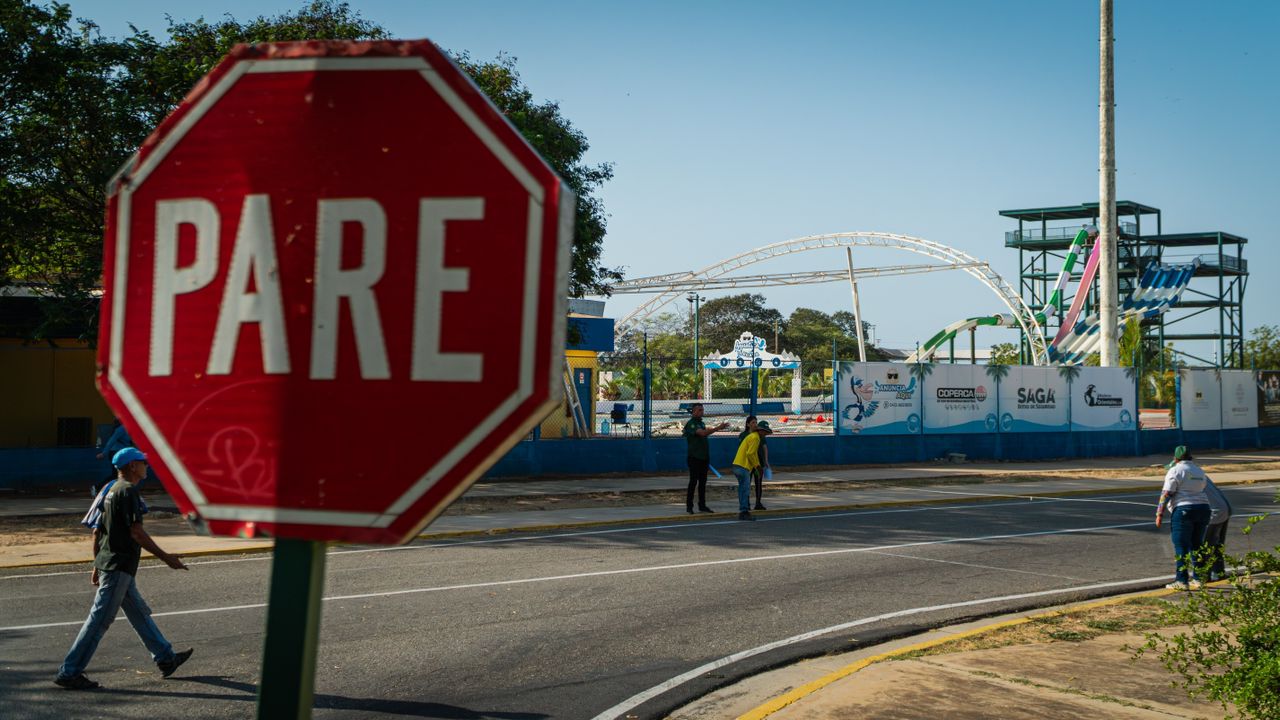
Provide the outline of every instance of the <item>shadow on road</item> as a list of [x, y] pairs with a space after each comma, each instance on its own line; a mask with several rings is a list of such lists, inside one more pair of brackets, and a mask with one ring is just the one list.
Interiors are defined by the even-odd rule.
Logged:
[[[392, 700], [373, 698], [356, 698], [337, 695], [315, 694], [313, 708], [375, 712], [413, 717], [434, 718], [445, 720], [544, 720], [549, 715], [538, 713], [506, 712], [484, 712], [446, 704], [422, 701]], [[180, 697], [194, 699], [206, 699], [256, 701], [257, 686], [223, 676], [188, 676], [168, 681], [202, 684], [242, 692], [240, 696], [221, 694], [143, 691], [128, 693], [140, 695]]]

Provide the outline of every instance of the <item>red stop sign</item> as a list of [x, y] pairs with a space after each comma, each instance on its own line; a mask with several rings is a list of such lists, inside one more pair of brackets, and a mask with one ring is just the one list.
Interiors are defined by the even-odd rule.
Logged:
[[350, 43], [307, 42], [236, 47], [150, 137], [109, 188], [99, 360], [99, 388], [152, 461], [183, 513], [196, 513], [215, 534], [372, 542], [403, 542], [436, 516], [560, 400], [567, 272], [573, 223], [573, 195], [464, 74], [430, 41]]

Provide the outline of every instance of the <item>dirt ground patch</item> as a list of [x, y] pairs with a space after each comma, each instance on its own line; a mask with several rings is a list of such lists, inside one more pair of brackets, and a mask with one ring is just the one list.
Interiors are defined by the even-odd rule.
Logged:
[[[91, 543], [91, 532], [79, 523], [82, 516], [78, 515], [46, 515], [14, 518], [10, 517], [0, 518], [0, 547], [83, 540], [87, 543]], [[150, 535], [160, 536], [191, 533], [189, 526], [178, 514], [166, 512], [154, 511], [146, 515], [145, 525]]]
[[1167, 599], [1145, 597], [1132, 599], [1122, 603], [1066, 612], [1035, 618], [1030, 621], [951, 641], [929, 648], [894, 657], [894, 660], [1020, 645], [1041, 644], [1059, 642], [1081, 642], [1106, 634], [1140, 634], [1166, 627], [1178, 626], [1181, 622], [1173, 612], [1174, 607]]

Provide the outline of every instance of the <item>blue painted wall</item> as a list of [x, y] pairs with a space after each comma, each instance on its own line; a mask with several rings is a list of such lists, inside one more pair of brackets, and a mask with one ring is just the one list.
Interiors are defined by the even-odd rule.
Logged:
[[[836, 436], [772, 436], [768, 442], [772, 464], [781, 467], [816, 465], [861, 465], [923, 462], [944, 457], [949, 453], [963, 453], [970, 461], [1009, 460], [1022, 461], [1166, 454], [1182, 443], [1196, 451], [1280, 447], [1280, 426], [1253, 429], [1186, 432], [1178, 429], [1164, 430], [1097, 432]], [[686, 469], [685, 442], [680, 438], [644, 439], [603, 438], [583, 440], [545, 440], [520, 442], [487, 473], [484, 478], [544, 477], [645, 472], [679, 472]], [[59, 449], [0, 449], [0, 489], [29, 490], [44, 487], [89, 487], [108, 473], [104, 463], [96, 459], [94, 448]], [[711, 436], [712, 463], [723, 472], [731, 463], [738, 444], [734, 436]]]

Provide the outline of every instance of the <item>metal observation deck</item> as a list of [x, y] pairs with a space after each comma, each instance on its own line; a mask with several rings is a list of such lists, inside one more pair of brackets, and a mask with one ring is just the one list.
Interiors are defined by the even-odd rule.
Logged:
[[[1223, 231], [1212, 231], [1163, 234], [1161, 209], [1131, 201], [1117, 201], [1116, 208], [1119, 230], [1117, 241], [1119, 299], [1131, 296], [1143, 271], [1151, 264], [1190, 264], [1200, 260], [1193, 279], [1181, 299], [1167, 314], [1144, 322], [1144, 336], [1150, 342], [1182, 341], [1214, 344], [1214, 358], [1201, 357], [1182, 349], [1185, 354], [1208, 365], [1248, 367], [1244, 352], [1244, 295], [1249, 273], [1243, 250], [1248, 239]], [[1024, 300], [1030, 307], [1042, 307], [1047, 300], [1065, 253], [1081, 225], [1098, 223], [1099, 205], [1095, 202], [1076, 205], [999, 211], [999, 215], [1018, 221], [1018, 228], [1004, 233], [1004, 247], [1019, 250], [1019, 290]], [[1202, 319], [1199, 331], [1190, 331], [1187, 320], [1217, 314], [1217, 333], [1206, 329]], [[1086, 313], [1096, 307], [1098, 288], [1095, 282], [1086, 301]], [[1061, 315], [1050, 322], [1056, 325]]]

